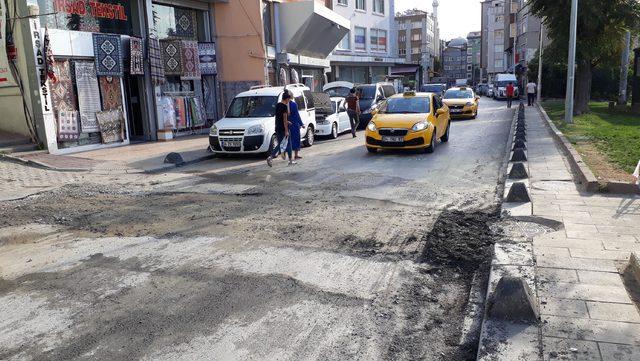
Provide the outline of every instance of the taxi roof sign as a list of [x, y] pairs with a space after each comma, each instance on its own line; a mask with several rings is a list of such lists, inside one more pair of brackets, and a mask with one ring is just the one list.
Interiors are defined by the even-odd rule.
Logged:
[[416, 92], [414, 91], [405, 91], [403, 94], [403, 96], [407, 97], [412, 96], [416, 96]]

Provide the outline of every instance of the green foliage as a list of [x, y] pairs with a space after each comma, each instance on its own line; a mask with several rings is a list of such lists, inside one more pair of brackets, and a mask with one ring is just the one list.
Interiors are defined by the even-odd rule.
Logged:
[[590, 102], [591, 113], [574, 117], [574, 124], [564, 124], [564, 102], [558, 101], [543, 102], [543, 106], [552, 120], [572, 143], [585, 142], [591, 143], [613, 163], [628, 173], [633, 172], [640, 157], [640, 116], [627, 112], [609, 112], [607, 102]]

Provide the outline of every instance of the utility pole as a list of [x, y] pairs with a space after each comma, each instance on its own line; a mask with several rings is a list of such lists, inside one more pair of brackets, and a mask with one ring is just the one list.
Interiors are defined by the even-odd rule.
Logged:
[[628, 77], [629, 57], [630, 49], [631, 35], [630, 31], [626, 31], [625, 36], [624, 42], [625, 46], [622, 53], [620, 73], [619, 97], [618, 101], [618, 105], [626, 105], [627, 101], [627, 85]]
[[577, 21], [578, 7], [578, 0], [572, 0], [571, 9], [570, 31], [569, 50], [567, 68], [567, 82], [565, 104], [565, 122], [571, 124], [573, 123], [574, 100], [575, 74], [576, 52]]
[[537, 97], [536, 99], [539, 105], [542, 100], [541, 93], [542, 95], [542, 73], [543, 67], [542, 65], [543, 61], [544, 43], [543, 45], [544, 39], [544, 27], [542, 19], [541, 20], [540, 30], [539, 51], [538, 71], [537, 88]]

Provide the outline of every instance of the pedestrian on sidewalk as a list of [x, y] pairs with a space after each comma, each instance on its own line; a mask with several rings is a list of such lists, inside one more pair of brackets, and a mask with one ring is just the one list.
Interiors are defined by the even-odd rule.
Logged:
[[528, 106], [532, 106], [535, 102], [537, 88], [537, 84], [533, 81], [529, 81], [529, 82], [526, 86], [527, 95], [528, 101]]
[[640, 161], [639, 161], [637, 166], [633, 174], [634, 177], [636, 181], [636, 185], [639, 185], [640, 187]]
[[512, 82], [509, 82], [506, 88], [507, 103], [507, 107], [510, 108], [512, 107], [512, 103], [514, 94], [515, 93], [515, 89]]
[[353, 138], [356, 138], [356, 131], [359, 124], [359, 118], [361, 111], [359, 104], [359, 99], [356, 93], [356, 89], [352, 88], [349, 95], [346, 98], [347, 111], [350, 121], [351, 127], [351, 131]]
[[[296, 101], [294, 100], [289, 102], [289, 120], [290, 138], [289, 136], [290, 147], [293, 151], [295, 155], [293, 159], [303, 159], [299, 154], [301, 147], [301, 129], [305, 128], [304, 124], [301, 119]], [[289, 153], [292, 150], [288, 150]]]
[[282, 100], [276, 104], [275, 111], [275, 129], [277, 141], [277, 145], [274, 146], [266, 161], [269, 167], [272, 167], [272, 160], [279, 155], [282, 151], [283, 146], [286, 145], [286, 151], [289, 156], [289, 165], [295, 164], [292, 155], [291, 147], [288, 146], [289, 130], [289, 104], [291, 100], [291, 96], [289, 92], [285, 90], [282, 96]]

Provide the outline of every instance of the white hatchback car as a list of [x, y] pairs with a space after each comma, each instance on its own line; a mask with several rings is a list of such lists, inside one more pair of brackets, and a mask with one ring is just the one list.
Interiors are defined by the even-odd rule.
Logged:
[[[232, 102], [225, 116], [213, 125], [210, 129], [209, 139], [210, 147], [215, 153], [264, 153], [270, 151], [277, 142], [275, 131], [275, 106], [282, 99], [283, 87], [255, 87], [250, 90], [237, 95]], [[301, 129], [301, 137], [305, 146], [313, 145], [315, 138], [316, 121], [315, 116], [315, 108], [312, 95], [309, 88], [301, 84], [294, 84], [285, 86], [293, 95], [294, 100], [297, 104], [302, 121], [305, 127]]]
[[332, 97], [331, 100], [332, 113], [327, 115], [323, 118], [317, 119], [317, 124], [316, 135], [321, 136], [331, 136], [331, 138], [336, 139], [341, 134], [351, 130], [350, 120], [345, 107], [345, 98], [339, 97]]

